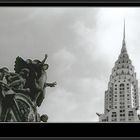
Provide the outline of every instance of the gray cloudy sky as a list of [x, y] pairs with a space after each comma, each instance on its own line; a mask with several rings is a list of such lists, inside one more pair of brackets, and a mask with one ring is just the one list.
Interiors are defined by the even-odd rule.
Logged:
[[98, 118], [95, 112], [103, 113], [104, 109], [104, 93], [107, 88], [107, 86], [112, 67], [117, 59], [121, 49], [123, 26], [123, 20], [126, 19], [126, 40], [128, 52], [137, 73], [138, 80], [140, 81], [140, 27], [140, 8], [97, 8], [93, 7], [87, 8], [81, 7], [69, 8], [71, 7], [64, 8], [60, 7], [56, 8], [52, 7], [19, 7], [21, 8], [13, 7], [0, 7], [0, 65], [9, 67], [12, 72], [16, 56], [20, 56], [24, 58], [36, 59], [34, 58], [43, 59], [46, 52], [48, 55], [48, 63], [50, 66], [48, 72], [48, 82], [57, 81], [57, 86], [54, 88], [46, 88], [46, 97], [42, 105], [39, 109], [40, 114], [46, 113], [49, 117], [48, 122], [97, 122]]

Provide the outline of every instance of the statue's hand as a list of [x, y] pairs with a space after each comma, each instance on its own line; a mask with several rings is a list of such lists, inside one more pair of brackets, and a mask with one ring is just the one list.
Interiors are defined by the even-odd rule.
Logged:
[[52, 83], [52, 87], [54, 87], [58, 84], [57, 83], [56, 81]]
[[54, 82], [52, 83], [46, 83], [44, 84], [44, 88], [49, 87], [56, 87], [54, 86], [58, 83]]
[[50, 83], [49, 86], [52, 87], [56, 87], [54, 86], [58, 83], [54, 82], [52, 83]]

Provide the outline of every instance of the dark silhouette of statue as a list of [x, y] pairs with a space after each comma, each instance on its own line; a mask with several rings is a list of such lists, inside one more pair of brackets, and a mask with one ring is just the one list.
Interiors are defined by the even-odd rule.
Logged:
[[9, 75], [6, 75], [7, 82], [9, 83], [8, 86], [12, 88], [11, 89], [15, 91], [15, 92], [28, 93], [30, 92], [30, 89], [29, 88], [25, 88], [25, 83], [26, 85], [27, 78], [29, 75], [29, 69], [25, 68], [24, 68], [18, 73], [20, 74], [15, 73], [11, 74], [13, 73], [9, 73]]
[[[10, 72], [8, 68], [4, 67], [0, 69], [0, 121], [9, 121], [13, 120], [12, 115], [14, 113], [15, 115], [16, 114], [14, 118], [16, 121], [20, 121], [27, 122], [25, 121], [35, 122], [33, 121], [42, 122], [47, 122], [48, 118], [49, 117], [45, 114], [41, 116], [37, 113], [37, 106], [40, 107], [45, 97], [45, 88], [48, 87], [54, 87], [56, 84], [56, 82], [48, 83], [47, 80], [47, 74], [46, 72], [49, 67], [50, 66], [44, 62], [47, 60], [47, 54], [46, 54], [44, 59], [41, 61], [37, 59], [33, 60], [29, 59], [24, 60], [24, 59], [18, 56], [15, 61], [15, 63], [14, 68], [15, 72]], [[13, 113], [10, 111], [12, 110]]]
[[46, 69], [47, 70], [49, 66], [48, 64], [45, 64], [46, 58], [47, 60], [47, 55], [45, 55], [45, 58], [41, 61], [36, 59], [32, 61], [31, 59], [27, 59], [26, 61], [21, 58], [22, 57], [17, 57], [15, 63], [15, 67], [14, 69], [16, 73], [20, 73], [20, 71], [24, 68], [28, 69], [30, 71], [28, 77], [26, 77], [26, 79], [25, 88], [29, 88], [30, 90], [30, 91], [29, 95], [32, 101], [38, 106], [40, 106], [45, 96], [45, 91], [44, 91], [47, 86], [52, 87], [54, 87], [56, 84], [56, 82], [50, 83], [46, 83], [47, 79]]

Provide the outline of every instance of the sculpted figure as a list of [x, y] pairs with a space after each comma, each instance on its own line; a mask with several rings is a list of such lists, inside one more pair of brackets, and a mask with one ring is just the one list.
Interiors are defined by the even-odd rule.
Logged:
[[0, 69], [0, 79], [2, 82], [7, 74], [8, 74], [9, 70], [7, 67], [4, 67]]
[[[9, 75], [9, 69], [6, 67], [4, 67], [0, 69], [0, 91], [2, 94], [0, 95], [2, 95], [0, 98], [2, 99], [4, 97], [1, 97], [4, 96], [5, 96], [2, 91], [6, 92], [5, 91], [8, 93], [6, 94], [13, 93], [13, 91], [9, 88], [7, 80], [7, 76]], [[3, 85], [3, 86], [2, 87], [2, 85]]]
[[[47, 75], [46, 71], [49, 67], [50, 66], [44, 62], [47, 60], [47, 54], [45, 54], [45, 58], [41, 61], [37, 59], [33, 60], [29, 59], [24, 60], [20, 57], [17, 57], [15, 63], [14, 68], [15, 72], [10, 72], [8, 68], [4, 67], [0, 69], [0, 117], [0, 121], [10, 121], [14, 118], [18, 121], [30, 121], [47, 122], [48, 118], [49, 117], [45, 114], [44, 114], [40, 116], [37, 112], [37, 106], [39, 107], [43, 101], [45, 97], [45, 88], [48, 87], [54, 87], [56, 84], [56, 82], [48, 83], [47, 80]], [[11, 116], [15, 114], [15, 118]], [[9, 111], [12, 110], [13, 114]]]
[[33, 60], [33, 65], [35, 69], [37, 72], [37, 80], [40, 88], [41, 88], [40, 92], [39, 92], [37, 97], [36, 98], [36, 102], [37, 106], [40, 106], [45, 97], [45, 88], [48, 87], [54, 87], [56, 84], [56, 82], [50, 83], [46, 83], [47, 79], [47, 76], [46, 71], [49, 67], [49, 65], [47, 64], [45, 64], [45, 62], [48, 56], [47, 55], [46, 53], [45, 56], [45, 57], [42, 61], [42, 62], [38, 60]]
[[54, 87], [56, 84], [56, 82], [50, 83], [46, 83], [47, 79], [47, 76], [46, 71], [49, 67], [49, 65], [47, 64], [45, 64], [45, 62], [48, 56], [46, 55], [48, 54], [45, 54], [45, 58], [41, 61], [37, 60], [33, 60], [33, 66], [37, 74], [37, 78], [38, 84], [40, 88], [40, 92], [38, 92], [38, 93], [35, 100], [36, 100], [37, 107], [38, 106], [40, 106], [45, 97], [45, 88], [48, 87]]
[[30, 91], [30, 89], [29, 88], [25, 88], [25, 85], [27, 80], [26, 80], [29, 75], [29, 69], [25, 68], [24, 68], [18, 73], [20, 74], [16, 74], [16, 73], [12, 75], [10, 73], [8, 77], [7, 75], [7, 80], [11, 82], [8, 84], [10, 88], [11, 87], [15, 92], [19, 92], [28, 94]]
[[47, 86], [52, 87], [54, 87], [56, 84], [56, 82], [50, 83], [46, 83], [47, 77], [46, 70], [48, 69], [49, 65], [47, 64], [45, 64], [45, 62], [48, 56], [47, 57], [47, 53], [42, 61], [36, 59], [32, 61], [31, 59], [27, 59], [25, 62], [21, 57], [17, 57], [15, 63], [15, 68], [14, 68], [16, 73], [20, 73], [21, 69], [26, 68], [28, 68], [30, 70], [29, 75], [26, 80], [25, 88], [29, 88], [30, 89], [30, 93], [29, 95], [32, 101], [38, 106], [40, 106], [44, 98], [45, 94], [45, 90], [44, 90]]

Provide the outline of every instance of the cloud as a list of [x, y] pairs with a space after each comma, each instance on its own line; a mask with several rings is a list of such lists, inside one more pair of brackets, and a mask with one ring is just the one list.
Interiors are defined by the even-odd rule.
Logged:
[[62, 49], [57, 52], [53, 54], [54, 61], [58, 63], [56, 63], [57, 68], [57, 72], [62, 76], [64, 73], [68, 73], [72, 68], [72, 64], [74, 64], [76, 60], [75, 56], [70, 52], [65, 49], [67, 48], [64, 48]]

